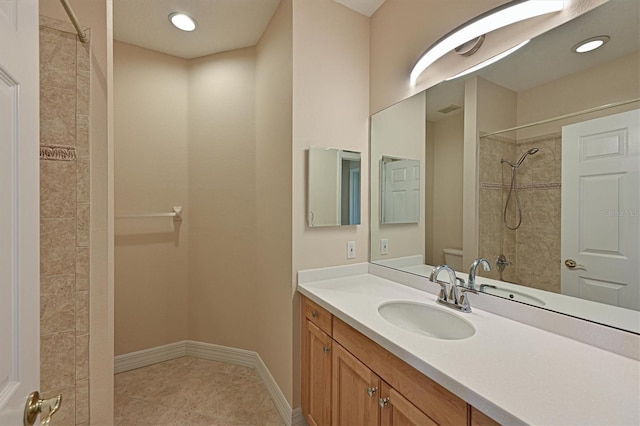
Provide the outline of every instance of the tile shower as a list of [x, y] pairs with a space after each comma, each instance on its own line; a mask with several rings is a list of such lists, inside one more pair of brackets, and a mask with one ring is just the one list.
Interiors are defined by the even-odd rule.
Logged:
[[46, 398], [61, 394], [63, 402], [60, 410], [53, 419], [54, 423], [67, 425], [88, 424], [89, 420], [89, 219], [90, 205], [89, 180], [90, 171], [89, 156], [89, 117], [90, 47], [78, 41], [73, 28], [68, 23], [45, 17], [40, 17], [40, 235], [41, 391]]
[[[480, 174], [479, 193], [479, 255], [491, 260], [493, 266], [499, 254], [503, 253], [511, 264], [505, 268], [502, 276], [504, 280], [553, 292], [560, 293], [560, 263], [561, 183], [561, 134], [556, 133], [526, 139], [504, 136], [488, 136], [480, 138], [479, 159]], [[522, 216], [521, 226], [516, 230], [509, 230], [503, 223], [503, 210], [508, 196], [511, 177], [510, 167], [499, 162], [503, 158], [512, 162], [520, 158], [521, 154], [534, 147], [539, 148], [539, 152], [528, 158], [517, 171], [516, 186], [520, 200]], [[507, 210], [507, 218], [511, 224], [515, 222], [516, 208], [512, 197]], [[499, 279], [499, 271], [494, 267], [491, 272], [485, 273], [487, 277]]]

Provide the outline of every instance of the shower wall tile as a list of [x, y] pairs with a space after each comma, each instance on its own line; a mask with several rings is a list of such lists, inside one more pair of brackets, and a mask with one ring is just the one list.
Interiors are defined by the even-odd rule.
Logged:
[[79, 247], [88, 247], [89, 243], [89, 231], [90, 209], [90, 205], [87, 203], [83, 203], [81, 204], [77, 204], [77, 241], [76, 245]]
[[84, 335], [89, 333], [89, 291], [77, 291], [75, 297], [75, 309], [76, 325], [75, 330], [77, 335]]
[[75, 291], [89, 290], [89, 283], [88, 276], [86, 275], [76, 274], [76, 280], [75, 278], [76, 285]]
[[76, 337], [75, 360], [76, 358], [76, 380], [79, 380], [88, 378], [89, 372], [89, 335], [77, 335]]
[[46, 276], [41, 278], [40, 291], [40, 316], [41, 326], [40, 333], [43, 335], [58, 332], [70, 332], [75, 330], [75, 306], [74, 302], [75, 284], [75, 275], [60, 275], [58, 276]]
[[90, 186], [90, 169], [89, 160], [77, 160], [77, 189], [76, 198], [78, 203], [88, 203], [90, 200], [89, 194]]
[[90, 71], [78, 71], [77, 76], [77, 99], [76, 110], [77, 114], [88, 115], [89, 113], [89, 101], [90, 79]]
[[40, 243], [41, 243], [40, 252], [40, 267], [42, 276], [53, 275], [62, 275], [73, 274], [75, 271], [75, 258], [76, 222], [75, 218], [41, 218]]
[[80, 247], [76, 249], [76, 279], [78, 279], [78, 276], [83, 277], [89, 277], [89, 247]]
[[41, 145], [60, 145], [75, 146], [75, 119], [76, 89], [61, 88], [50, 86], [42, 86], [40, 90], [40, 141]]
[[41, 78], [40, 121], [40, 144], [45, 146], [41, 150], [41, 389], [47, 398], [62, 393], [63, 401], [61, 409], [54, 419], [54, 424], [89, 424], [89, 289], [90, 199], [90, 135], [89, 131], [90, 67], [90, 46], [79, 42], [73, 28], [69, 23], [41, 16], [40, 23], [40, 74]]
[[66, 332], [60, 333], [49, 334], [41, 336], [41, 389], [47, 390], [56, 389], [61, 389], [75, 386], [75, 332]]
[[[78, 71], [90, 71], [90, 43], [83, 43], [76, 39], [76, 62]], [[91, 32], [87, 30], [87, 35], [90, 39]]]
[[75, 393], [75, 418], [76, 424], [81, 423], [87, 423], [89, 420], [89, 384], [88, 380], [81, 380], [76, 382]]
[[71, 34], [59, 31], [54, 29], [43, 27], [40, 32], [40, 79], [41, 85], [75, 89], [76, 55], [76, 38]]
[[73, 331], [75, 327], [75, 306], [73, 302], [73, 298], [75, 289], [75, 275], [58, 275], [54, 276], [43, 277], [40, 281], [40, 335], [58, 332], [67, 331]]
[[75, 213], [76, 194], [75, 187], [76, 179], [76, 164], [72, 161], [54, 161], [40, 160], [40, 199], [41, 217], [46, 218], [71, 218], [75, 217]]
[[77, 144], [76, 155], [78, 159], [89, 159], [89, 116], [85, 114], [76, 114], [76, 120], [75, 124], [76, 132], [76, 140]]
[[47, 29], [53, 29], [73, 35], [75, 38], [75, 30], [71, 22], [63, 21], [45, 16], [39, 16], [40, 26], [40, 30]]

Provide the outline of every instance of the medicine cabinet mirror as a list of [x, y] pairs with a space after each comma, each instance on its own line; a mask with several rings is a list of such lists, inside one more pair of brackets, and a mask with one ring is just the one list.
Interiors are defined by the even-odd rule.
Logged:
[[312, 147], [308, 151], [308, 184], [307, 201], [308, 227], [315, 227], [349, 225], [359, 225], [361, 213], [361, 154], [358, 152], [332, 148]]

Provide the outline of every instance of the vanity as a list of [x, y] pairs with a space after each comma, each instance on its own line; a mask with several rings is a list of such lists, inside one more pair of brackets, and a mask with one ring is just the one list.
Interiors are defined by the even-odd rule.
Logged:
[[[423, 278], [411, 277], [411, 286], [376, 275], [377, 265], [359, 264], [298, 272], [298, 290], [302, 295], [302, 350], [303, 412], [310, 425], [465, 424], [481, 425], [502, 424], [638, 424], [640, 420], [640, 362], [611, 352], [476, 308], [471, 300], [472, 312], [466, 314], [443, 307], [435, 302], [438, 285]], [[412, 304], [453, 316], [472, 326], [472, 334], [450, 336], [412, 330], [410, 325], [396, 322], [383, 311], [394, 303]], [[402, 271], [397, 276], [402, 281]]]

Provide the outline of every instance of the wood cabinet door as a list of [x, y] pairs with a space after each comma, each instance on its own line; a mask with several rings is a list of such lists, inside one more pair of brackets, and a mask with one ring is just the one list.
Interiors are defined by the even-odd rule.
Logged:
[[380, 380], [374, 373], [361, 362], [338, 344], [334, 342], [333, 349], [332, 382], [332, 422], [334, 426], [350, 426], [354, 425], [365, 426], [379, 426], [379, 413], [378, 404]]
[[471, 407], [471, 426], [500, 426], [500, 424], [483, 413], [478, 410], [474, 407]]
[[304, 326], [303, 374], [303, 412], [310, 426], [327, 426], [331, 424], [331, 367], [332, 359], [331, 355], [332, 345], [332, 339], [309, 320], [305, 320]]
[[381, 419], [380, 426], [438, 426], [435, 422], [385, 382], [382, 382], [379, 402], [381, 407]]

